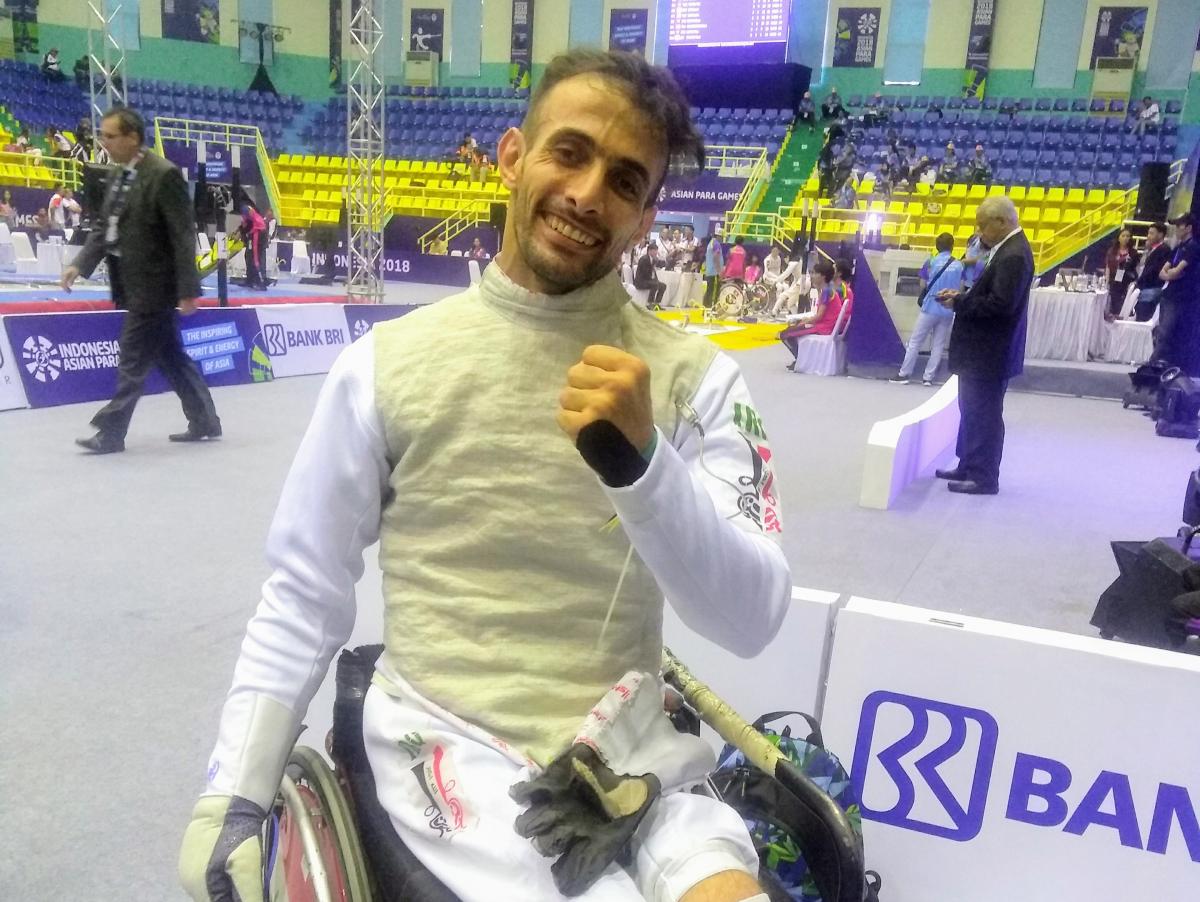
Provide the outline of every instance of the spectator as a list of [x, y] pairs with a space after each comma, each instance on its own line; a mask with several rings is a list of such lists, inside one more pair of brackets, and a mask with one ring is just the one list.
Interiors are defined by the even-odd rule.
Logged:
[[78, 202], [74, 199], [72, 190], [64, 185], [58, 187], [52, 196], [48, 204], [47, 213], [51, 227], [60, 230], [77, 227], [79, 223], [81, 208]]
[[694, 225], [684, 224], [682, 236], [676, 241], [680, 251], [679, 261], [687, 271], [696, 272], [696, 259], [699, 248], [699, 242], [695, 235]]
[[888, 119], [888, 113], [883, 104], [881, 93], [876, 92], [867, 102], [863, 114], [863, 125], [868, 128], [885, 123]]
[[919, 158], [910, 177], [910, 182], [929, 184], [932, 185], [937, 181], [937, 169], [929, 157], [924, 155]]
[[87, 54], [78, 58], [75, 62], [73, 68], [74, 79], [80, 91], [86, 93], [90, 91], [89, 78], [90, 80], [90, 61]]
[[468, 131], [464, 135], [463, 142], [469, 149], [472, 153], [477, 148], [478, 144], [472, 133]]
[[485, 182], [488, 180], [492, 168], [492, 164], [485, 150], [478, 147], [472, 151], [471, 176], [472, 181]]
[[944, 289], [958, 290], [962, 283], [963, 264], [953, 257], [954, 240], [951, 233], [943, 232], [936, 239], [937, 254], [922, 265], [921, 272], [921, 292], [917, 300], [921, 311], [907, 345], [905, 356], [898, 374], [890, 382], [907, 385], [915, 368], [917, 358], [927, 339], [932, 338], [931, 353], [924, 371], [923, 385], [932, 385], [948, 345], [954, 314], [937, 301], [938, 293]]
[[783, 267], [783, 261], [781, 253], [777, 245], [773, 245], [770, 250], [764, 262], [762, 275], [764, 284], [769, 288], [774, 288], [782, 275]]
[[65, 80], [65, 75], [62, 74], [58, 48], [51, 48], [43, 57], [40, 69], [42, 74], [47, 80], [56, 82]]
[[856, 187], [853, 175], [849, 175], [845, 179], [831, 205], [835, 208], [846, 209], [854, 209], [856, 205], [857, 197]]
[[794, 372], [800, 339], [808, 335], [832, 335], [844, 299], [834, 286], [835, 272], [833, 264], [825, 260], [820, 260], [810, 270], [811, 283], [817, 294], [815, 306], [809, 313], [788, 317], [787, 325], [779, 334], [780, 339], [794, 357], [787, 369]]
[[444, 233], [440, 233], [431, 240], [429, 245], [428, 254], [439, 256], [448, 256], [448, 240]]
[[475, 237], [468, 252], [469, 258], [479, 261], [484, 261], [490, 259], [490, 255], [482, 243], [480, 237]]
[[244, 255], [247, 287], [257, 290], [266, 290], [267, 286], [263, 270], [264, 235], [266, 228], [265, 221], [252, 204], [247, 202], [242, 204], [241, 213], [242, 220], [239, 229], [245, 248]]
[[846, 111], [839, 94], [836, 86], [833, 86], [829, 94], [821, 104], [822, 119], [837, 119], [846, 116]]
[[647, 306], [651, 309], [656, 309], [661, 306], [666, 287], [665, 283], [658, 279], [656, 269], [658, 262], [658, 246], [653, 242], [648, 245], [647, 252], [638, 261], [634, 275], [634, 285], [636, 289], [648, 291]]
[[882, 199], [890, 199], [893, 189], [893, 175], [891, 167], [889, 163], [885, 161], [880, 167], [875, 178], [873, 192], [876, 197]]
[[44, 242], [49, 240], [51, 234], [52, 228], [46, 209], [39, 209], [35, 215], [33, 226], [32, 224], [33, 236], [39, 242]]
[[1192, 332], [1192, 320], [1196, 318], [1195, 308], [1200, 306], [1200, 244], [1194, 237], [1194, 214], [1186, 213], [1172, 221], [1176, 234], [1176, 244], [1169, 263], [1165, 264], [1160, 271], [1160, 278], [1166, 283], [1160, 296], [1160, 316], [1155, 335], [1153, 358], [1183, 367], [1189, 375], [1199, 375], [1190, 364], [1194, 353], [1189, 346]]
[[807, 123], [811, 132], [816, 130], [816, 113], [815, 104], [812, 97], [811, 91], [805, 91], [798, 105], [797, 112], [797, 123]]
[[949, 183], [955, 181], [957, 177], [958, 165], [956, 150], [953, 142], [949, 142], [946, 146], [943, 159], [938, 171], [938, 176], [941, 181]]
[[991, 181], [992, 171], [982, 144], [976, 144], [973, 158], [969, 161], [970, 182], [978, 184], [985, 184]]
[[5, 188], [0, 203], [0, 220], [9, 227], [10, 231], [17, 227], [17, 212], [13, 203], [12, 193], [10, 189]]
[[1130, 130], [1139, 136], [1145, 133], [1146, 129], [1152, 127], [1156, 130], [1160, 123], [1160, 105], [1147, 94], [1142, 100], [1138, 108]]
[[1146, 251], [1143, 258], [1141, 271], [1137, 281], [1139, 292], [1138, 300], [1135, 306], [1135, 316], [1138, 322], [1145, 322], [1151, 319], [1157, 307], [1164, 285], [1161, 275], [1161, 270], [1170, 260], [1172, 250], [1166, 242], [1167, 226], [1161, 222], [1156, 222], [1148, 227]]
[[711, 308], [716, 300], [719, 289], [720, 276], [724, 267], [724, 250], [718, 236], [714, 233], [709, 236], [706, 246], [704, 270], [706, 281], [706, 290], [704, 298], [704, 305]]
[[758, 256], [750, 253], [744, 275], [744, 279], [747, 285], [757, 284], [761, 280], [763, 272], [762, 267], [759, 262]]
[[1111, 321], [1120, 316], [1129, 288], [1137, 276], [1137, 268], [1140, 256], [1132, 244], [1132, 231], [1122, 227], [1116, 240], [1106, 253], [1106, 269], [1109, 297], [1108, 309], [1105, 317], [1106, 321]]
[[23, 153], [28, 153], [31, 146], [31, 139], [28, 127], [22, 127], [19, 131], [15, 140], [14, 144], [19, 148], [18, 152]]
[[744, 236], [738, 236], [734, 241], [734, 246], [729, 253], [722, 276], [726, 279], [742, 280], [745, 275], [746, 251], [744, 245]]
[[72, 143], [58, 128], [49, 126], [46, 130], [46, 141], [51, 150], [53, 155], [62, 158], [67, 158], [71, 156]]
[[838, 292], [847, 308], [846, 313], [847, 319], [851, 314], [854, 298], [854, 294], [850, 282], [853, 278], [854, 268], [853, 262], [848, 257], [839, 257], [834, 263], [834, 287]]
[[834, 181], [839, 184], [852, 174], [857, 161], [857, 148], [853, 141], [848, 141], [834, 163]]

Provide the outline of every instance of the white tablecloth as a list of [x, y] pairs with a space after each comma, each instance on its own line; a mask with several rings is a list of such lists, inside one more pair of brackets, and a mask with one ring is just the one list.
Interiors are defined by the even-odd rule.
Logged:
[[689, 303], [696, 275], [690, 272], [682, 272], [675, 270], [664, 269], [657, 272], [657, 276], [666, 286], [661, 307], [687, 307]]
[[1072, 361], [1087, 361], [1090, 355], [1097, 358], [1102, 357], [1107, 348], [1107, 335], [1103, 318], [1108, 299], [1107, 292], [1071, 292], [1055, 288], [1035, 288], [1030, 292], [1026, 359], [1048, 359]]

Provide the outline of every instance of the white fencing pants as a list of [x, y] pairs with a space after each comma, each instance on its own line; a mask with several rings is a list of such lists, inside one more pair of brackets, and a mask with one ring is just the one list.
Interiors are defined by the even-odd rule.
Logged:
[[[539, 771], [501, 741], [422, 700], [410, 687], [394, 687], [408, 694], [400, 698], [372, 684], [364, 701], [364, 738], [379, 797], [401, 839], [416, 857], [465, 902], [477, 900], [520, 899], [524, 902], [563, 901], [552, 879], [552, 859], [541, 856], [529, 841], [515, 833], [514, 822], [523, 809], [508, 796], [509, 787]], [[757, 876], [758, 859], [744, 822], [731, 807], [706, 796], [677, 791], [656, 801], [634, 837], [634, 865], [626, 871], [614, 863], [580, 899], [584, 902], [676, 902], [699, 882], [727, 870], [741, 870]]]

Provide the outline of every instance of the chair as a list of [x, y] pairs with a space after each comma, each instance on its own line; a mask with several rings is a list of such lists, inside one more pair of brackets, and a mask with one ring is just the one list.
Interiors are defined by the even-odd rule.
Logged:
[[478, 261], [474, 259], [470, 259], [468, 262], [468, 270], [471, 284], [474, 285], [480, 284], [481, 280], [481, 269]]
[[14, 232], [11, 236], [15, 259], [16, 274], [33, 274], [38, 273], [38, 259], [35, 255], [28, 235], [23, 232]]
[[0, 223], [0, 267], [10, 268], [11, 267], [15, 268], [15, 250], [11, 233], [6, 223]]
[[[1159, 309], [1156, 308], [1150, 320], [1145, 322], [1138, 322], [1122, 318], [1107, 325], [1108, 337], [1108, 345], [1105, 357], [1108, 361], [1138, 366], [1148, 361], [1153, 351], [1153, 331], [1159, 317]], [[1128, 292], [1121, 316], [1127, 316], [1126, 307], [1131, 311], [1136, 300], [1137, 290], [1133, 289]]]
[[797, 353], [794, 372], [830, 376], [844, 374], [846, 361], [845, 338], [851, 321], [850, 304], [843, 303], [831, 335], [812, 335], [801, 337], [797, 343]]

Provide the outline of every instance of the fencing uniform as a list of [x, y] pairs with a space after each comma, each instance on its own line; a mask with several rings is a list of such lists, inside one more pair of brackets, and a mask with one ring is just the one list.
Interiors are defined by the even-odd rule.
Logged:
[[[664, 593], [691, 628], [739, 654], [754, 655], [775, 634], [786, 608], [791, 579], [777, 540], [781, 529], [770, 447], [736, 365], [705, 339], [680, 332], [630, 303], [615, 273], [566, 296], [535, 295], [516, 286], [493, 263], [477, 287], [377, 327], [343, 354], [330, 373], [284, 489], [267, 545], [273, 571], [246, 636], [209, 772], [209, 792], [233, 794], [257, 697], [267, 695], [300, 718], [334, 654], [350, 636], [363, 551], [378, 538], [384, 579], [385, 647], [366, 701], [363, 731], [381, 802], [411, 850], [463, 899], [558, 899], [548, 860], [512, 830], [519, 809], [506, 792], [569, 746], [592, 706], [629, 670], [658, 674]], [[657, 442], [644, 475], [627, 488], [603, 486], [554, 422], [567, 369], [594, 343], [618, 346], [649, 364]], [[705, 797], [675, 792], [659, 800], [637, 834], [635, 863], [627, 873], [614, 864], [582, 899], [674, 899], [710, 875], [734, 868], [756, 873], [757, 859], [744, 827], [732, 809]], [[615, 512], [620, 528], [605, 530]]]

